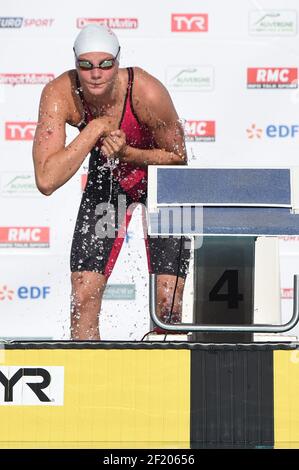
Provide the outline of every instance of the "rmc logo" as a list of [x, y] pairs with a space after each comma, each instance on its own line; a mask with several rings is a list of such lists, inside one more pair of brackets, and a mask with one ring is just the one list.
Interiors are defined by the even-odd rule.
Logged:
[[185, 134], [186, 141], [197, 141], [201, 142], [206, 141], [211, 142], [215, 141], [215, 121], [186, 120], [184, 124]]
[[298, 69], [293, 67], [293, 68], [282, 67], [272, 68], [269, 67], [265, 68], [247, 68], [247, 87], [250, 88], [298, 88]]
[[22, 247], [26, 248], [33, 247], [49, 247], [50, 229], [49, 227], [0, 227], [0, 247]]
[[63, 405], [64, 383], [64, 368], [60, 366], [47, 367], [19, 366], [6, 366], [0, 368], [0, 405], [46, 405], [59, 406]]

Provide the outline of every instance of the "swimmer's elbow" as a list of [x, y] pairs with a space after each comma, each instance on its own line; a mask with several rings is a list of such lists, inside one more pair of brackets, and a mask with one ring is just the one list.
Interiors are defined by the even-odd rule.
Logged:
[[174, 157], [171, 164], [176, 165], [187, 165], [188, 161], [187, 162], [187, 157], [186, 155], [182, 155], [174, 154]]
[[44, 186], [39, 186], [41, 185], [37, 186], [38, 189], [40, 193], [41, 193], [46, 196], [51, 196], [49, 195], [53, 194], [54, 190]]
[[41, 181], [40, 179], [36, 178], [36, 185], [39, 192], [46, 196], [50, 196], [54, 191], [55, 190], [52, 185], [45, 181]]
[[38, 188], [41, 193], [46, 196], [49, 196], [53, 194], [54, 190], [47, 189], [41, 188], [43, 189], [39, 188]]

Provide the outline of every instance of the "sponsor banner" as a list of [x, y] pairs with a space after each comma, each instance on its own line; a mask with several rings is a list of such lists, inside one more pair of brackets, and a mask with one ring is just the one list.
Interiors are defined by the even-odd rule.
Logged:
[[[54, 339], [53, 337], [49, 336], [27, 336], [23, 335], [25, 336], [1, 336], [1, 339], [5, 341], [34, 341], [32, 342], [41, 341], [50, 341]], [[0, 351], [0, 359], [1, 357], [1, 349]]]
[[254, 89], [259, 89], [263, 88], [270, 89], [276, 88], [280, 89], [291, 88], [291, 89], [298, 88], [298, 68], [287, 68], [279, 67], [275, 68], [269, 67], [264, 68], [258, 67], [260, 68], [247, 68], [247, 88]]
[[35, 122], [23, 122], [19, 121], [21, 122], [6, 122], [5, 125], [5, 139], [8, 140], [33, 140], [37, 123]]
[[5, 88], [4, 86], [0, 84], [0, 102], [1, 104], [5, 103], [6, 99], [5, 92]]
[[193, 32], [197, 33], [202, 32], [208, 32], [208, 14], [204, 13], [184, 13], [186, 14], [178, 13], [173, 13], [171, 16], [171, 32]]
[[0, 29], [16, 29], [24, 27], [50, 27], [52, 26], [54, 22], [54, 18], [35, 18], [13, 17], [0, 17]]
[[88, 175], [89, 174], [85, 173], [81, 175], [81, 191], [83, 192], [86, 186], [87, 182]]
[[0, 193], [1, 197], [18, 197], [22, 198], [27, 196], [30, 197], [40, 197], [41, 195], [36, 186], [34, 173], [5, 172], [0, 174]]
[[6, 284], [0, 285], [0, 301], [4, 301], [27, 300], [45, 300], [49, 296], [50, 292], [50, 286], [23, 286], [25, 285], [20, 286], [15, 289], [12, 288]]
[[284, 242], [298, 242], [299, 240], [299, 236], [295, 235], [291, 236], [279, 236], [278, 239]]
[[167, 68], [166, 75], [166, 83], [168, 88], [177, 91], [212, 91], [214, 88], [214, 68], [210, 66], [171, 66]]
[[296, 10], [255, 10], [249, 12], [249, 33], [253, 35], [270, 36], [293, 36], [297, 34], [297, 14]]
[[11, 365], [9, 366], [0, 366], [0, 406], [64, 406], [64, 366], [34, 366]]
[[14, 29], [21, 28], [23, 24], [23, 17], [0, 17], [0, 28], [12, 28]]
[[135, 284], [108, 284], [104, 292], [103, 299], [108, 300], [135, 300], [136, 294], [135, 290], [136, 290]]
[[293, 288], [281, 288], [281, 299], [293, 299]]
[[0, 248], [49, 248], [50, 231], [50, 227], [0, 227]]
[[188, 120], [184, 122], [185, 138], [186, 142], [213, 142], [216, 140], [215, 131], [215, 121]]
[[0, 85], [28, 85], [26, 84], [32, 85], [39, 84], [44, 85], [48, 83], [55, 78], [53, 73], [0, 73]]
[[138, 18], [119, 18], [111, 17], [109, 18], [77, 18], [77, 23], [76, 21], [77, 28], [81, 29], [89, 24], [95, 24], [104, 25], [112, 29], [138, 29]]
[[274, 139], [274, 138], [283, 139], [289, 138], [292, 139], [297, 137], [299, 132], [299, 124], [293, 124], [289, 125], [285, 124], [271, 124], [265, 127], [265, 129], [262, 128], [253, 123], [250, 127], [246, 129], [248, 139], [260, 139], [264, 137]]

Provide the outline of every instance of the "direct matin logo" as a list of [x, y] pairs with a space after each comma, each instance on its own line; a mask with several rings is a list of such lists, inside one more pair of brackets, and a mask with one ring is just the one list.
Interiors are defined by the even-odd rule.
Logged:
[[0, 73], [0, 85], [10, 85], [14, 86], [19, 85], [45, 85], [51, 81], [55, 78], [54, 74], [50, 73]]
[[100, 18], [77, 18], [77, 28], [81, 29], [90, 24], [94, 24], [107, 26], [108, 28], [115, 29], [130, 29], [134, 30], [138, 28], [138, 24], [139, 22], [138, 18], [125, 18], [105, 17]]
[[64, 366], [0, 366], [0, 406], [6, 405], [17, 405], [60, 406], [64, 405]]

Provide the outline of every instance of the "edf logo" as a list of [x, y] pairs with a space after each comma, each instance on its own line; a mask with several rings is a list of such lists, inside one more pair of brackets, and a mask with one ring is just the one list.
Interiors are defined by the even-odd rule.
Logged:
[[299, 131], [299, 125], [293, 125], [289, 126], [285, 125], [277, 125], [279, 126], [273, 125], [268, 125], [266, 129], [266, 135], [271, 138], [279, 137], [280, 138], [284, 138], [288, 137], [295, 138]]
[[283, 139], [288, 138], [292, 138], [290, 139], [296, 138], [299, 132], [299, 124], [287, 125], [282, 124], [278, 125], [273, 124], [266, 126], [265, 130], [262, 129], [264, 128], [258, 127], [254, 122], [250, 127], [246, 129], [248, 139], [261, 139], [264, 135], [268, 138], [281, 138]]
[[59, 406], [63, 405], [64, 397], [64, 366], [0, 366], [0, 405], [36, 405]]
[[[17, 298], [22, 300], [26, 299], [29, 300], [46, 299], [50, 292], [50, 286], [21, 286], [16, 290], [16, 294]], [[6, 285], [0, 285], [0, 301], [9, 300], [11, 301], [15, 299], [15, 291]]]
[[39, 298], [45, 299], [50, 293], [50, 287], [48, 286], [39, 287], [37, 286], [25, 287], [27, 286], [23, 286], [19, 288], [17, 292], [20, 299], [41, 299]]

